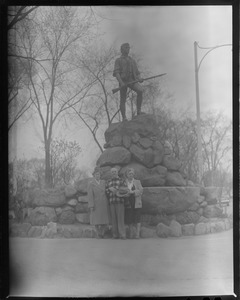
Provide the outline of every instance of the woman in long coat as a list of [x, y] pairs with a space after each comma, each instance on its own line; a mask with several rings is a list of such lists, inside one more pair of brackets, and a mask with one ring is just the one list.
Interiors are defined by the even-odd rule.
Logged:
[[103, 238], [106, 227], [109, 225], [110, 221], [109, 207], [108, 200], [105, 193], [105, 182], [104, 180], [100, 180], [100, 171], [97, 167], [93, 173], [94, 179], [89, 183], [88, 190], [88, 206], [90, 210], [90, 223], [91, 225], [95, 225], [96, 230], [99, 238]]

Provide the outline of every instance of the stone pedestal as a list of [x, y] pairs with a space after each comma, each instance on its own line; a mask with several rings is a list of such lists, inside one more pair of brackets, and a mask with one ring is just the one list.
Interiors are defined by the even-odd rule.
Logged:
[[191, 207], [195, 203], [197, 202], [200, 192], [200, 187], [144, 187], [143, 190], [142, 201], [143, 205], [142, 212], [144, 214], [173, 214], [184, 211]]

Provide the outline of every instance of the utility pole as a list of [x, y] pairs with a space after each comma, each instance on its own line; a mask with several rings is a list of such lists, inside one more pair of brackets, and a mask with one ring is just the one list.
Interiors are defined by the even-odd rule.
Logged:
[[[228, 46], [232, 46], [232, 44], [227, 44], [219, 45], [212, 47], [200, 47], [196, 41], [194, 43], [194, 50], [195, 70], [195, 76], [196, 96], [196, 102], [197, 122], [197, 128], [198, 148], [198, 168], [199, 166], [198, 182], [200, 183], [202, 182], [203, 170], [202, 146], [201, 139], [201, 127], [200, 110], [200, 106], [199, 87], [199, 81], [198, 74], [201, 64], [203, 60], [206, 56], [208, 54], [212, 51], [218, 48]], [[205, 54], [201, 59], [199, 63], [198, 64], [197, 48], [208, 50]]]
[[202, 179], [203, 171], [203, 165], [202, 152], [201, 133], [201, 129], [200, 108], [200, 104], [199, 89], [199, 85], [198, 72], [199, 68], [198, 66], [197, 47], [197, 43], [195, 40], [194, 44], [194, 48], [195, 68], [195, 76], [196, 96], [196, 102], [197, 122], [197, 129], [198, 153], [198, 164], [199, 170], [198, 179], [198, 183], [200, 184]]

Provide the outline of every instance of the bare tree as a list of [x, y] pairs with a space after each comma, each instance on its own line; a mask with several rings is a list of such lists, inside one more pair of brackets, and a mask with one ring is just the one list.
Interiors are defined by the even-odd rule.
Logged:
[[9, 121], [8, 128], [9, 132], [13, 126], [28, 110], [31, 106], [31, 102], [29, 98], [25, 94], [23, 91], [27, 80], [26, 67], [26, 57], [23, 58], [21, 49], [18, 45], [17, 38], [18, 40], [18, 34], [21, 32], [23, 24], [31, 23], [34, 17], [35, 13], [32, 13], [36, 10], [37, 6], [9, 6], [8, 11], [8, 45], [8, 67], [8, 101]]
[[75, 141], [73, 142], [60, 139], [54, 139], [51, 144], [51, 167], [53, 182], [53, 187], [59, 186], [70, 183], [74, 179], [76, 168], [76, 157], [80, 154], [81, 150], [79, 144]]
[[50, 157], [51, 144], [55, 125], [64, 112], [71, 107], [82, 101], [87, 94], [92, 83], [81, 75], [78, 68], [71, 66], [72, 54], [76, 48], [80, 50], [90, 37], [90, 30], [93, 26], [91, 13], [86, 10], [80, 14], [76, 15], [76, 9], [72, 7], [40, 7], [33, 23], [24, 27], [19, 37], [19, 43], [23, 50], [23, 57], [27, 57], [27, 75], [29, 79], [28, 87], [28, 95], [35, 110], [40, 120], [42, 128], [45, 153], [45, 184], [50, 188], [53, 184]]
[[102, 135], [101, 129], [105, 128], [111, 124], [113, 120], [119, 118], [119, 107], [117, 97], [112, 94], [113, 82], [114, 78], [112, 77], [114, 60], [116, 56], [116, 52], [113, 47], [107, 49], [102, 45], [98, 47], [94, 43], [94, 47], [90, 47], [86, 53], [79, 53], [75, 55], [75, 60], [74, 65], [81, 69], [85, 77], [92, 83], [90, 92], [88, 94], [88, 98], [83, 99], [77, 106], [72, 107], [75, 116], [87, 127], [100, 151], [103, 152], [103, 148], [100, 141], [99, 133]]
[[7, 28], [8, 30], [12, 29], [21, 21], [27, 18], [31, 12], [35, 10], [38, 6], [10, 6], [8, 10], [8, 24]]
[[[202, 139], [203, 153], [204, 165], [205, 173], [211, 173], [214, 177], [214, 173], [219, 170], [224, 161], [226, 162], [226, 158], [229, 153], [232, 149], [232, 122], [228, 121], [223, 115], [224, 114], [219, 113], [216, 115], [211, 113], [207, 115], [207, 116], [202, 122]], [[214, 181], [212, 176], [211, 178], [212, 183]]]

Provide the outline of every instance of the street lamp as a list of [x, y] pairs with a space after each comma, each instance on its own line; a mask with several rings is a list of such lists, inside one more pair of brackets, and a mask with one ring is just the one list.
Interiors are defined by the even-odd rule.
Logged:
[[[228, 46], [232, 46], [232, 44], [225, 44], [212, 47], [200, 47], [196, 41], [194, 43], [194, 50], [195, 70], [195, 77], [196, 97], [196, 101], [197, 121], [197, 136], [198, 144], [197, 142], [198, 154], [198, 159], [199, 173], [198, 182], [201, 183], [203, 172], [203, 168], [202, 149], [201, 136], [200, 117], [200, 105], [199, 88], [199, 84], [198, 73], [203, 60], [206, 56], [207, 54], [216, 49], [221, 47]], [[208, 50], [202, 58], [198, 65], [197, 47], [201, 49], [203, 49]]]

